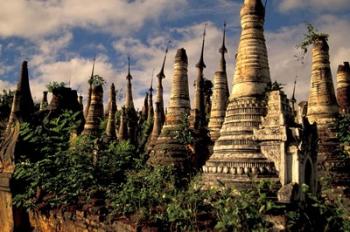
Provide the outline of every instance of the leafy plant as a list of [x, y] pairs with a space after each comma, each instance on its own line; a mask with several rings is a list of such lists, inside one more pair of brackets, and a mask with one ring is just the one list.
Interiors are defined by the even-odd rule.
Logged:
[[297, 43], [297, 48], [303, 49], [302, 50], [304, 54], [306, 54], [308, 50], [308, 46], [312, 45], [314, 42], [318, 40], [323, 38], [327, 40], [329, 35], [324, 33], [318, 32], [318, 31], [312, 24], [308, 23], [306, 23], [307, 31], [304, 35], [304, 39], [298, 44]]
[[50, 83], [46, 85], [46, 86], [48, 90], [48, 92], [52, 92], [51, 93], [55, 90], [61, 88], [63, 88], [67, 85], [63, 82], [58, 82], [54, 81], [52, 82], [48, 82]]
[[93, 86], [104, 86], [106, 83], [107, 82], [103, 79], [104, 78], [98, 75], [93, 75], [91, 79], [90, 78], [88, 83]]
[[189, 118], [188, 114], [183, 114], [181, 122], [181, 124], [177, 130], [176, 129], [176, 134], [175, 138], [181, 143], [186, 145], [189, 144], [193, 144], [194, 140], [193, 134], [190, 128], [189, 127]]

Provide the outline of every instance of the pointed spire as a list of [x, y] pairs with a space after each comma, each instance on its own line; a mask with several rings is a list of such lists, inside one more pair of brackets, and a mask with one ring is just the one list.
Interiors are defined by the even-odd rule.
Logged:
[[157, 94], [156, 98], [156, 102], [159, 102], [160, 106], [160, 117], [161, 125], [163, 125], [165, 120], [164, 103], [163, 96], [163, 92], [162, 79], [165, 78], [164, 70], [165, 66], [166, 59], [168, 51], [169, 45], [172, 42], [169, 40], [166, 48], [164, 57], [162, 67], [158, 75], [157, 74], [158, 79]]
[[171, 42], [171, 40], [169, 40], [166, 48], [164, 57], [161, 69], [159, 73], [158, 72], [157, 77], [162, 79], [166, 77], [165, 76], [164, 72], [166, 59], [169, 47], [169, 45]]
[[149, 125], [151, 122], [152, 124], [154, 114], [153, 101], [153, 82], [154, 68], [152, 74], [151, 82], [149, 90], [149, 100], [148, 115], [147, 117]]
[[90, 78], [88, 82], [89, 84], [89, 88], [88, 92], [86, 108], [84, 113], [84, 117], [87, 118], [87, 117], [89, 110], [91, 102], [92, 88], [92, 81], [93, 79], [95, 66], [96, 56], [95, 56], [93, 60], [93, 63], [92, 70]]
[[125, 107], [128, 109], [134, 108], [133, 98], [132, 93], [132, 86], [131, 81], [132, 77], [130, 71], [130, 58], [128, 55], [128, 73], [126, 77], [127, 81], [127, 86]]
[[193, 120], [193, 125], [194, 129], [199, 129], [204, 127], [206, 123], [205, 107], [204, 86], [204, 80], [203, 71], [206, 66], [204, 62], [204, 50], [206, 31], [206, 25], [208, 24], [205, 24], [203, 35], [202, 47], [201, 52], [200, 59], [196, 66], [198, 69], [198, 74], [195, 83], [195, 103], [193, 112], [192, 116]]
[[132, 78], [130, 70], [130, 56], [128, 56], [128, 73], [126, 78], [127, 80], [131, 80]]
[[96, 56], [94, 56], [92, 70], [90, 78], [91, 81], [93, 79], [95, 66]]
[[221, 48], [219, 50], [221, 57], [218, 70], [215, 74], [213, 80], [213, 90], [212, 105], [210, 113], [210, 118], [209, 122], [208, 127], [210, 131], [210, 136], [212, 141], [216, 141], [220, 134], [220, 130], [224, 121], [227, 104], [229, 96], [229, 92], [228, 85], [226, 67], [225, 54], [227, 51], [225, 44], [225, 39], [226, 23], [224, 23], [223, 36], [223, 40]]
[[227, 26], [226, 22], [224, 22], [223, 37], [222, 47], [219, 49], [219, 51], [223, 56], [226, 52], [227, 54], [227, 49], [225, 45], [226, 35], [226, 26]]
[[292, 95], [291, 100], [292, 105], [292, 109], [294, 116], [296, 115], [295, 106], [296, 101], [295, 94], [296, 87], [297, 81], [298, 76], [296, 76], [294, 83]]
[[202, 69], [207, 67], [206, 66], [204, 62], [204, 47], [205, 43], [206, 29], [207, 24], [205, 24], [204, 29], [203, 36], [202, 45], [200, 59], [196, 66], [197, 67]]

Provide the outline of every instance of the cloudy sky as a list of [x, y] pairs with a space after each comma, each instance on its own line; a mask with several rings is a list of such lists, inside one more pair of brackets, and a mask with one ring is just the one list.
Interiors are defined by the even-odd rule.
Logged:
[[[13, 0], [2, 2], [0, 10], [0, 91], [5, 88], [14, 88], [18, 79], [20, 63], [28, 59], [32, 93], [38, 102], [46, 84], [52, 81], [62, 81], [68, 83], [82, 95], [86, 95], [88, 87], [87, 82], [91, 72], [93, 57], [96, 56], [95, 72], [105, 78], [108, 84], [114, 82], [119, 90], [124, 88], [126, 82], [127, 56], [131, 55], [134, 97], [136, 106], [140, 108], [145, 91], [151, 82], [152, 72], [158, 73], [161, 65], [165, 48], [168, 40], [172, 40], [166, 65], [165, 93], [167, 102], [176, 48], [184, 47], [189, 57], [189, 82], [192, 89], [196, 72], [195, 65], [199, 58], [203, 26], [208, 23], [205, 50], [205, 77], [211, 80], [219, 62], [219, 49], [222, 39], [222, 27], [225, 20], [228, 25], [227, 47], [229, 51], [227, 55], [228, 73], [231, 84], [234, 70], [234, 55], [237, 49], [240, 31], [239, 10], [244, 0], [76, 0]], [[333, 78], [339, 64], [350, 59], [350, 44], [349, 40], [350, 22], [350, 0], [268, 0], [266, 8], [265, 36], [267, 41], [271, 78], [285, 84], [285, 91], [290, 95], [295, 77], [298, 76], [297, 99], [302, 100], [307, 99], [310, 77], [310, 56], [306, 57], [303, 65], [294, 58], [298, 52], [295, 47], [302, 38], [305, 31], [305, 22], [310, 22], [323, 32], [330, 34], [330, 49]], [[119, 105], [124, 104], [121, 98]]]

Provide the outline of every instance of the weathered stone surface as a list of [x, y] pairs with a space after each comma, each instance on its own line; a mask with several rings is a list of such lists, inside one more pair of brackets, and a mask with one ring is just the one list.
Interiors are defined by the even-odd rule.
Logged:
[[203, 168], [204, 173], [203, 178], [204, 182], [208, 185], [216, 185], [216, 178], [229, 185], [233, 184], [238, 187], [243, 186], [248, 186], [251, 182], [251, 176], [257, 176], [258, 178], [272, 178], [276, 180], [277, 175], [273, 161], [269, 160], [261, 153], [259, 143], [253, 139], [253, 129], [258, 127], [261, 122], [261, 118], [266, 112], [265, 92], [267, 86], [271, 83], [265, 42], [263, 29], [265, 10], [260, 0], [245, 0], [241, 12], [241, 24], [242, 28], [241, 37], [238, 50], [233, 88], [227, 108], [224, 122], [220, 132], [220, 136], [216, 142], [214, 148], [214, 152]]
[[103, 103], [103, 89], [101, 85], [97, 85], [99, 86], [93, 86], [92, 89], [91, 103], [89, 109], [89, 110], [84, 127], [82, 134], [86, 135], [90, 135], [97, 136], [99, 133], [99, 127], [102, 120], [104, 116]]
[[225, 44], [225, 27], [224, 29], [223, 42], [222, 47], [218, 50], [221, 54], [221, 58], [219, 68], [214, 77], [214, 86], [212, 104], [210, 114], [210, 118], [209, 122], [208, 127], [210, 131], [210, 136], [212, 141], [216, 141], [220, 134], [220, 130], [224, 121], [227, 104], [229, 96], [226, 67], [225, 54], [227, 51]]
[[337, 98], [339, 106], [340, 113], [343, 114], [349, 114], [350, 112], [350, 67], [349, 62], [344, 62], [344, 64], [338, 66], [337, 75]]
[[314, 42], [312, 52], [312, 65], [311, 84], [309, 96], [307, 116], [310, 122], [316, 122], [319, 138], [319, 151], [318, 156], [319, 172], [320, 176], [334, 175], [333, 182], [339, 182], [348, 181], [348, 172], [345, 167], [342, 167], [344, 163], [340, 156], [340, 145], [339, 140], [337, 137], [336, 124], [339, 114], [339, 109], [336, 98], [333, 83], [329, 59], [329, 47], [327, 41], [327, 37], [320, 37]]
[[187, 67], [188, 63], [186, 51], [182, 48], [177, 50], [174, 67], [174, 75], [172, 81], [170, 100], [167, 109], [166, 121], [157, 140], [153, 150], [150, 154], [150, 157], [148, 161], [151, 165], [173, 165], [183, 167], [189, 167], [189, 158], [187, 154], [186, 146], [176, 139], [176, 132], [183, 122], [184, 115], [189, 115], [190, 109], [190, 103], [188, 85]]
[[114, 83], [112, 83], [110, 88], [109, 103], [109, 109], [107, 122], [106, 131], [106, 135], [109, 140], [113, 140], [116, 139], [116, 124], [115, 117], [117, 109], [116, 108], [116, 95]]
[[148, 151], [151, 151], [153, 148], [156, 142], [158, 137], [161, 132], [162, 127], [161, 120], [161, 113], [160, 104], [159, 102], [155, 102], [156, 105], [154, 113], [154, 117], [153, 128], [150, 136], [148, 142], [147, 147]]
[[312, 64], [311, 83], [308, 102], [308, 107], [307, 116], [310, 122], [310, 123], [317, 122], [317, 124], [325, 124], [333, 122], [337, 118], [339, 111], [338, 105], [336, 99], [332, 77], [329, 59], [329, 47], [326, 38], [322, 37], [314, 42], [312, 50]]
[[[311, 191], [315, 192], [317, 183], [316, 173], [317, 167], [317, 130], [315, 125], [310, 125], [305, 117], [300, 125], [295, 123], [293, 110], [285, 94], [280, 90], [274, 90], [267, 93], [268, 100], [267, 109], [267, 114], [263, 119], [258, 129], [254, 129], [254, 139], [259, 142], [261, 151], [264, 156], [273, 161], [278, 172], [279, 180], [282, 186], [281, 193], [284, 192], [283, 187], [292, 183], [300, 185], [305, 184], [310, 186]], [[301, 192], [296, 192], [294, 197], [299, 199], [303, 197]], [[282, 194], [280, 199], [284, 201]]]
[[126, 110], [124, 106], [123, 106], [121, 110], [120, 123], [118, 131], [118, 140], [120, 141], [127, 140], [128, 138], [127, 124], [126, 117], [126, 112], [125, 112]]

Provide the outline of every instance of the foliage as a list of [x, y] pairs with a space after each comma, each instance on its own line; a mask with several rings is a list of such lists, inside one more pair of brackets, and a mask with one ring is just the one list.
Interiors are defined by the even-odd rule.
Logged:
[[[145, 158], [135, 147], [128, 142], [118, 142], [104, 143], [100, 137], [78, 136], [73, 145], [70, 139], [70, 133], [75, 127], [76, 123], [75, 114], [66, 112], [57, 118], [46, 118], [40, 125], [23, 124], [21, 128], [21, 142], [26, 148], [17, 162], [14, 178], [14, 185], [15, 189], [13, 202], [16, 206], [28, 209], [47, 210], [56, 209], [67, 210], [82, 209], [88, 212], [95, 212], [86, 209], [98, 209], [117, 218], [126, 216], [141, 224], [154, 225], [166, 231], [205, 231], [209, 230], [228, 231], [267, 231], [271, 229], [271, 225], [264, 216], [278, 209], [283, 213], [287, 210], [275, 204], [275, 197], [272, 193], [277, 188], [269, 182], [262, 182], [249, 189], [238, 191], [227, 187], [222, 189], [203, 189], [199, 179], [188, 176], [179, 176], [173, 167], [149, 167], [145, 165]], [[294, 209], [288, 211], [289, 221], [289, 230], [310, 230], [315, 227], [321, 231], [329, 230], [334, 231], [349, 228], [349, 223], [343, 220], [344, 210], [331, 201], [307, 194], [307, 199]], [[184, 125], [188, 125], [188, 118], [185, 114]], [[186, 138], [184, 142], [192, 142]]]
[[189, 115], [187, 114], [183, 114], [181, 122], [181, 124], [178, 129], [177, 127], [175, 139], [176, 138], [180, 143], [185, 144], [192, 144], [194, 143], [194, 139], [193, 134], [190, 128], [189, 127]]
[[93, 75], [91, 79], [90, 78], [88, 83], [91, 85], [96, 87], [97, 86], [104, 86], [106, 83], [107, 82], [103, 79], [104, 78], [98, 75]]
[[297, 48], [301, 48], [305, 55], [306, 54], [308, 50], [308, 46], [309, 46], [319, 39], [323, 38], [327, 40], [329, 35], [324, 33], [318, 32], [318, 31], [312, 24], [308, 23], [306, 23], [307, 31], [304, 35], [304, 39], [298, 44], [297, 43]]
[[281, 90], [283, 89], [283, 85], [285, 85], [276, 81], [272, 82], [274, 83], [268, 83], [268, 87], [267, 85], [266, 91], [270, 91]]
[[46, 85], [46, 86], [48, 90], [48, 92], [52, 92], [51, 93], [55, 90], [61, 88], [63, 88], [67, 85], [63, 82], [59, 82], [61, 83], [54, 81], [52, 82], [48, 82], [50, 83]]
[[326, 198], [322, 197], [317, 197], [311, 193], [307, 185], [303, 185], [302, 190], [305, 195], [305, 199], [294, 211], [289, 211], [287, 216], [289, 220], [288, 229], [291, 231], [347, 231], [346, 228], [349, 228], [349, 222], [343, 218], [345, 213], [337, 200], [333, 202]]
[[345, 115], [347, 116], [342, 116], [342, 117], [338, 119], [337, 126], [337, 135], [341, 142], [345, 144], [350, 144], [350, 115]]

